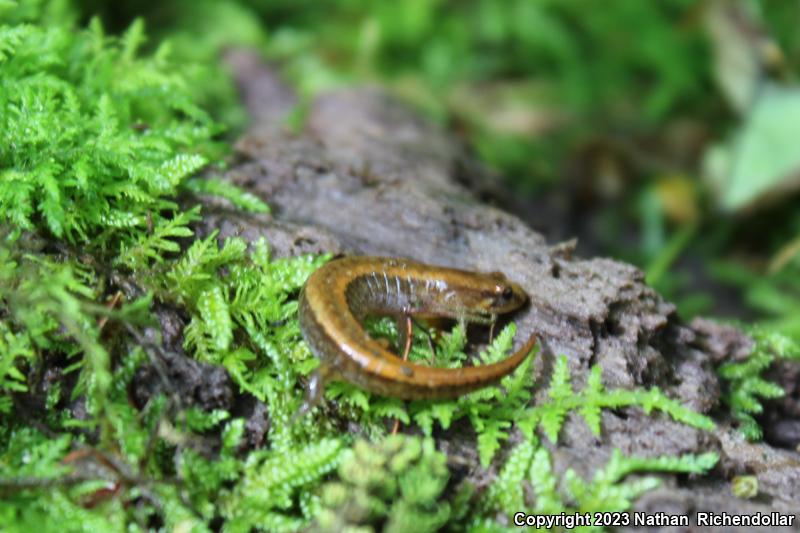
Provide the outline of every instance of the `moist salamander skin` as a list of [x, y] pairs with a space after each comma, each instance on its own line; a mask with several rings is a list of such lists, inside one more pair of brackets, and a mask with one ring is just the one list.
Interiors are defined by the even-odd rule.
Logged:
[[497, 316], [520, 308], [529, 299], [523, 289], [499, 273], [478, 273], [393, 258], [352, 256], [331, 261], [317, 270], [310, 276], [301, 293], [299, 305], [300, 326], [304, 338], [314, 354], [322, 363], [318, 375], [312, 378], [313, 395], [317, 396], [325, 379], [337, 378], [346, 380], [374, 393], [406, 399], [427, 399], [452, 398], [495, 383], [518, 367], [532, 350], [536, 340], [533, 334], [519, 350], [507, 358], [494, 364], [452, 369], [427, 367], [402, 360], [368, 335], [360, 321], [369, 315], [444, 317], [471, 323], [493, 324]]

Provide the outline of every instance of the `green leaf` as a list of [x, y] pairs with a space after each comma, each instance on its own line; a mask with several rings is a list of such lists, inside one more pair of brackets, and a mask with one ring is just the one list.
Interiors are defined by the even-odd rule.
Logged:
[[722, 207], [729, 210], [739, 210], [753, 205], [768, 196], [795, 189], [800, 185], [800, 153], [796, 148], [796, 126], [800, 121], [800, 89], [771, 84], [763, 86], [747, 117], [746, 122], [731, 144], [724, 149], [718, 148], [710, 163], [714, 166], [714, 185], [718, 192]]

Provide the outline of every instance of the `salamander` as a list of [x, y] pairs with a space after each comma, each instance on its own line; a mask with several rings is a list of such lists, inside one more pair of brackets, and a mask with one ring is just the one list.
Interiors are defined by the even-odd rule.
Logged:
[[423, 317], [443, 317], [465, 322], [493, 325], [498, 316], [520, 308], [529, 299], [524, 290], [500, 273], [477, 273], [394, 258], [350, 256], [330, 261], [310, 275], [301, 292], [299, 302], [299, 318], [302, 335], [315, 356], [322, 361], [309, 383], [309, 398], [305, 410], [320, 399], [324, 382], [329, 379], [343, 379], [371, 392], [403, 399], [436, 399], [453, 398], [495, 383], [518, 367], [533, 349], [537, 338], [533, 334], [518, 351], [501, 361], [492, 364], [458, 368], [437, 368], [420, 365], [401, 359], [368, 334], [361, 323], [366, 316]]

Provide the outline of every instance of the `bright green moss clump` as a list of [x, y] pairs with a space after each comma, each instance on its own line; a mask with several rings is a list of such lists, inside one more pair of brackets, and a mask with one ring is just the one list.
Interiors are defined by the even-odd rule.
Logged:
[[407, 531], [436, 532], [452, 518], [451, 506], [442, 497], [449, 478], [445, 455], [435, 451], [434, 440], [394, 435], [372, 445], [364, 441], [358, 441], [343, 456], [338, 471], [339, 480], [326, 483], [321, 490], [321, 508], [315, 525], [318, 530], [327, 532], [356, 531], [369, 532], [379, 530], [389, 533], [401, 533]]
[[163, 226], [173, 217], [178, 206], [170, 199], [188, 176], [205, 165], [218, 151], [211, 138], [219, 130], [206, 113], [194, 105], [180, 64], [170, 61], [169, 46], [161, 46], [153, 55], [141, 56], [136, 52], [145, 39], [143, 22], [135, 22], [122, 38], [108, 37], [96, 18], [86, 29], [76, 30], [65, 26], [7, 25], [0, 27], [0, 151], [0, 220], [23, 230], [45, 229], [55, 236], [111, 254], [132, 243], [145, 228]]
[[[110, 314], [101, 301], [109, 276], [104, 265], [116, 263], [136, 269], [179, 249], [170, 239], [192, 235], [187, 225], [197, 212], [180, 212], [173, 198], [189, 176], [222, 152], [212, 137], [219, 129], [204, 111], [193, 104], [192, 82], [179, 62], [170, 61], [169, 46], [161, 46], [152, 54], [142, 55], [137, 51], [145, 40], [143, 22], [135, 22], [121, 38], [106, 36], [98, 19], [81, 29], [73, 26], [67, 4], [29, 2], [0, 4], [0, 196], [0, 221], [3, 231], [0, 297], [10, 311], [0, 316], [0, 390], [26, 391], [25, 364], [33, 367], [44, 354], [84, 355], [76, 363], [85, 370], [77, 392], [90, 391], [90, 412], [99, 413], [110, 382], [108, 352], [99, 339], [99, 317]], [[0, 405], [9, 409], [8, 397]]]

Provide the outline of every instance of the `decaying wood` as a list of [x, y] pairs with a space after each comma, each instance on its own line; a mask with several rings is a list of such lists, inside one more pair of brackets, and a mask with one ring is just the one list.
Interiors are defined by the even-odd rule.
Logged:
[[[534, 366], [540, 391], [546, 387], [554, 355], [567, 355], [578, 388], [582, 386], [591, 365], [600, 364], [607, 387], [658, 387], [696, 410], [713, 415], [720, 402], [720, 385], [712, 367], [721, 360], [746, 351], [750, 341], [736, 330], [700, 320], [688, 325], [676, 314], [676, 308], [645, 284], [642, 272], [630, 265], [605, 258], [586, 259], [573, 256], [574, 243], [550, 244], [514, 216], [477, 201], [470, 189], [490, 179], [450, 136], [376, 89], [341, 90], [322, 95], [311, 105], [303, 132], [291, 134], [283, 124], [296, 99], [275, 74], [247, 52], [234, 52], [228, 57], [254, 121], [251, 130], [237, 143], [237, 158], [226, 178], [260, 196], [273, 207], [273, 215], [247, 216], [219, 204], [209, 205], [199, 231], [202, 235], [219, 228], [222, 237], [237, 234], [251, 240], [265, 235], [277, 256], [309, 252], [338, 252], [403, 256], [424, 262], [485, 271], [503, 271], [531, 294], [531, 307], [515, 318], [522, 337], [535, 330], [545, 348]], [[706, 433], [637, 409], [603, 413], [603, 435], [596, 439], [581, 420], [568, 421], [557, 446], [550, 445], [557, 472], [570, 467], [586, 477], [604, 464], [615, 447], [627, 454], [650, 456], [719, 451], [722, 461], [711, 475], [696, 479], [674, 478], [636, 502], [637, 510], [689, 513], [698, 510], [735, 513], [778, 510], [793, 513], [800, 509], [800, 458], [796, 451], [744, 442], [726, 420], [718, 418], [719, 430]], [[457, 429], [439, 435], [442, 449], [467, 461], [466, 475], [480, 486], [492, 480], [493, 472], [479, 476], [474, 440]], [[731, 477], [753, 473], [759, 478], [760, 497], [747, 501], [735, 499], [729, 490]]]

